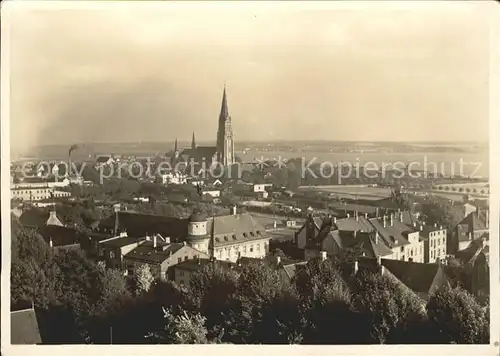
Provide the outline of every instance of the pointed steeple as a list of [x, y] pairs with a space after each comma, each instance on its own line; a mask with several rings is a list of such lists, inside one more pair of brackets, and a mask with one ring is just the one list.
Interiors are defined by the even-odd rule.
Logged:
[[195, 136], [195, 132], [193, 132], [192, 136], [192, 140], [191, 147], [193, 150], [196, 148]]
[[224, 121], [228, 118], [229, 114], [227, 102], [226, 89], [226, 84], [224, 84], [223, 94], [221, 107], [220, 116], [220, 121]]

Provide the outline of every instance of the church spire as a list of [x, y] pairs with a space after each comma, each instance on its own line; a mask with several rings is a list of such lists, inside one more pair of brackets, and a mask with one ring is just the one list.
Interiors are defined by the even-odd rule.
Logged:
[[228, 118], [229, 114], [227, 103], [226, 88], [226, 84], [224, 84], [223, 94], [221, 108], [220, 115], [220, 119], [221, 121], [225, 121]]
[[191, 147], [193, 150], [196, 148], [195, 136], [195, 132], [193, 132], [192, 136], [192, 140]]
[[174, 152], [177, 152], [178, 150], [178, 141], [176, 137], [174, 145]]

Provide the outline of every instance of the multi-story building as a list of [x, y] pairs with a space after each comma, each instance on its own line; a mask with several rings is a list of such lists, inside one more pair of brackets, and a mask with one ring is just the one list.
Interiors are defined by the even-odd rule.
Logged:
[[125, 273], [131, 276], [135, 268], [142, 265], [148, 265], [154, 278], [164, 280], [173, 278], [171, 267], [188, 260], [198, 260], [203, 259], [208, 260], [209, 256], [197, 250], [186, 244], [186, 242], [180, 243], [172, 243], [167, 239], [158, 236], [154, 236], [148, 239], [124, 255], [123, 261]]
[[447, 230], [441, 226], [438, 226], [437, 224], [433, 226], [420, 225], [420, 234], [424, 240], [424, 263], [434, 263], [442, 261], [446, 258], [447, 254]]
[[236, 261], [241, 256], [263, 258], [268, 253], [270, 236], [266, 232], [265, 228], [248, 213], [238, 213], [234, 207], [230, 215], [212, 217], [208, 218], [204, 214], [194, 213], [187, 219], [160, 216], [151, 214], [142, 214], [117, 210], [113, 216], [101, 222], [99, 232], [117, 234], [126, 230], [128, 236], [139, 238], [150, 235], [159, 234], [173, 242], [185, 242], [194, 249], [220, 260]]
[[57, 190], [53, 187], [49, 187], [47, 184], [43, 186], [33, 187], [24, 187], [20, 186], [11, 189], [11, 198], [16, 199], [29, 201], [33, 201], [46, 200], [57, 198], [67, 198], [71, 197], [71, 193], [69, 192]]
[[310, 216], [296, 235], [296, 241], [298, 249], [305, 249], [305, 258], [311, 258], [315, 256], [321, 251], [325, 251], [330, 255], [337, 255], [348, 249], [358, 248], [358, 252], [375, 257], [420, 262], [424, 262], [424, 240], [419, 233], [419, 229], [408, 226], [402, 220], [402, 214], [393, 214], [379, 218], [370, 218], [366, 215], [360, 217], [356, 212], [353, 217], [349, 216], [344, 219], [338, 219], [334, 217], [329, 217], [325, 219]]
[[451, 254], [467, 248], [472, 241], [482, 237], [485, 233], [489, 232], [489, 211], [485, 210], [485, 214], [481, 214], [479, 210], [469, 213], [456, 227], [453, 236], [449, 240], [448, 248]]

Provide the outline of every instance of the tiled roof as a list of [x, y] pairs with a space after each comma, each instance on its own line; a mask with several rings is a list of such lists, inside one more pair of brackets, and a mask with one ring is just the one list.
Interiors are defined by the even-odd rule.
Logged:
[[49, 217], [49, 212], [43, 211], [36, 209], [31, 209], [22, 213], [19, 219], [20, 224], [25, 227], [36, 228], [42, 227], [47, 221]]
[[338, 230], [345, 231], [358, 231], [369, 232], [374, 231], [374, 228], [368, 219], [363, 216], [359, 216], [357, 219], [353, 217], [342, 219], [337, 219], [334, 224]]
[[48, 225], [40, 228], [39, 233], [48, 244], [51, 239], [54, 247], [58, 246], [62, 246], [78, 244], [80, 241], [80, 237], [78, 233], [75, 229], [67, 227], [55, 225]]
[[145, 261], [155, 263], [161, 263], [170, 257], [175, 253], [184, 247], [191, 248], [187, 246], [182, 243], [172, 243], [168, 244], [162, 243], [158, 243], [156, 250], [153, 247], [153, 241], [146, 241], [140, 245], [124, 256], [125, 258], [129, 259]]
[[185, 270], [196, 271], [204, 267], [212, 264], [224, 268], [237, 268], [238, 266], [237, 264], [229, 261], [214, 260], [206, 259], [190, 259], [192, 260], [187, 260], [177, 264], [173, 267], [177, 269], [181, 269]]
[[485, 233], [479, 239], [473, 240], [467, 248], [456, 252], [455, 256], [459, 259], [466, 264], [470, 263], [474, 263], [474, 261], [480, 253], [483, 253], [488, 259], [489, 255], [489, 234]]
[[394, 252], [383, 243], [382, 239], [377, 237], [376, 233], [357, 233], [356, 237], [360, 242], [360, 246], [365, 253], [366, 253], [366, 257], [376, 258], [379, 257], [384, 257], [392, 254]]
[[[184, 238], [187, 234], [188, 221], [186, 219], [182, 219], [151, 214], [145, 214], [126, 211], [122, 211], [118, 213], [119, 227], [120, 231], [126, 231], [129, 236], [141, 237], [157, 233], [161, 234], [162, 236], [169, 237], [173, 239]], [[115, 216], [114, 214], [107, 219], [100, 222], [100, 228], [109, 229], [113, 230], [115, 223]]]
[[127, 236], [128, 237], [118, 237], [107, 240], [102, 241], [100, 242], [100, 246], [111, 248], [120, 248], [142, 241], [146, 240], [145, 239], [144, 237], [140, 238]]
[[265, 229], [263, 226], [248, 213], [243, 213], [234, 215], [218, 216], [208, 220], [207, 229], [214, 238], [215, 246], [220, 246], [261, 239], [266, 238]]
[[466, 231], [467, 233], [482, 230], [486, 230], [486, 223], [483, 219], [479, 218], [477, 213], [473, 212], [472, 212], [466, 216], [458, 225], [467, 227]]
[[14, 311], [10, 313], [11, 323], [11, 344], [22, 344], [26, 345], [39, 344], [42, 342], [36, 314], [34, 309], [26, 309], [24, 310]]
[[443, 268], [437, 264], [429, 264], [387, 259], [382, 259], [381, 264], [393, 275], [405, 285], [413, 291], [417, 293], [432, 293], [446, 281], [446, 277]]
[[386, 222], [385, 228], [382, 218], [374, 218], [369, 220], [374, 228], [378, 231], [379, 235], [383, 238], [387, 246], [392, 247], [397, 246], [401, 246], [409, 244], [409, 243], [405, 235], [410, 232], [414, 231], [406, 225], [395, 218], [393, 220], [392, 226], [389, 218]]

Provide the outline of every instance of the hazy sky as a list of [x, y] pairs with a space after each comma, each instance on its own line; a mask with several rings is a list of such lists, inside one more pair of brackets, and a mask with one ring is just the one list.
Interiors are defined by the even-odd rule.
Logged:
[[369, 6], [360, 2], [343, 9], [333, 3], [309, 8], [303, 3], [282, 3], [272, 7], [267, 4], [224, 4], [219, 6], [179, 5], [165, 3], [162, 7], [111, 4], [84, 10], [29, 10], [20, 8], [12, 11], [11, 74], [11, 130], [13, 147], [24, 147], [35, 144], [116, 141], [154, 141], [189, 140], [194, 130], [199, 140], [215, 140], [223, 84], [227, 82], [228, 102], [236, 140], [311, 139], [337, 140], [488, 140], [488, 7], [479, 3], [449, 2], [444, 5], [431, 1], [411, 6], [400, 6], [391, 1]]

